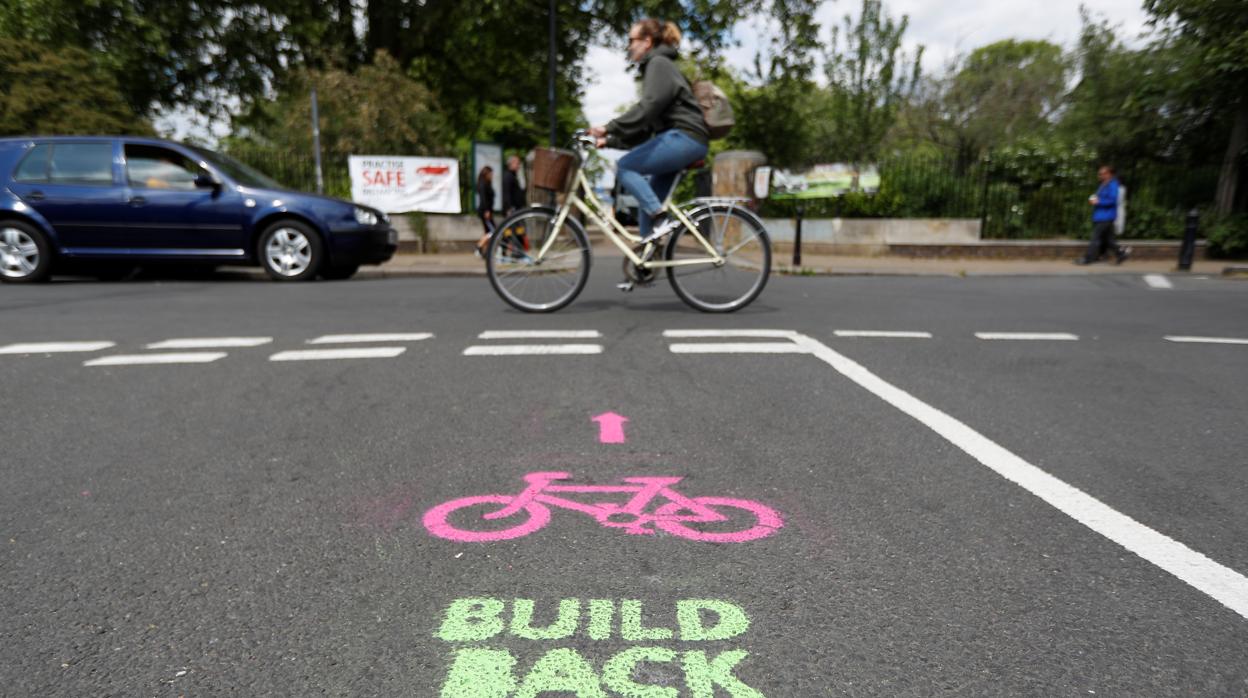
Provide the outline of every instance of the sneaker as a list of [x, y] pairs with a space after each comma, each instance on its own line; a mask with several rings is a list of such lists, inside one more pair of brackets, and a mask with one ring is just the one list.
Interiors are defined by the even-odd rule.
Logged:
[[658, 240], [676, 230], [680, 223], [678, 220], [669, 216], [665, 213], [661, 213], [653, 221], [651, 233], [640, 240], [641, 244], [648, 244]]
[[1131, 257], [1133, 251], [1131, 247], [1127, 246], [1123, 246], [1118, 249], [1115, 263], [1119, 265]]

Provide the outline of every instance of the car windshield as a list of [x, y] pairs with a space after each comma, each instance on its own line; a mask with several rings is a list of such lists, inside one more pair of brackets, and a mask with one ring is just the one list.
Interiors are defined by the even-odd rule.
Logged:
[[247, 187], [273, 189], [286, 189], [281, 184], [250, 167], [226, 155], [202, 148], [192, 147], [195, 152], [211, 165], [223, 172], [239, 184]]

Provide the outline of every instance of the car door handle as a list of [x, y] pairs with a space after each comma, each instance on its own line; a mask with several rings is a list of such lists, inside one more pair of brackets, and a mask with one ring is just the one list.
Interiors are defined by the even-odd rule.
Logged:
[[146, 199], [141, 196], [134, 196], [130, 198], [129, 203], [134, 206], [140, 206], [146, 204]]
[[33, 201], [41, 201], [45, 199], [45, 194], [41, 191], [36, 191], [29, 192], [27, 198]]

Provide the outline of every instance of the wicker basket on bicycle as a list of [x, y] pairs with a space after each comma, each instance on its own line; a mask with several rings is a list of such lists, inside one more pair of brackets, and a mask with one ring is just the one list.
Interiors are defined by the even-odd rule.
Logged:
[[579, 157], [573, 152], [568, 150], [549, 148], [536, 148], [534, 152], [532, 182], [534, 187], [562, 193], [569, 191], [573, 186], [579, 165]]

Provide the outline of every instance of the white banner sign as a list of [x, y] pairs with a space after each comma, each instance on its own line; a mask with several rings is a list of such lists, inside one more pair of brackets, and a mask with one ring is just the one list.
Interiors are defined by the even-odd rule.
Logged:
[[405, 157], [397, 156], [352, 156], [348, 159], [352, 188], [352, 198], [355, 202], [376, 208], [386, 213], [426, 212], [439, 213], [461, 213], [459, 185], [458, 160], [451, 158]]

